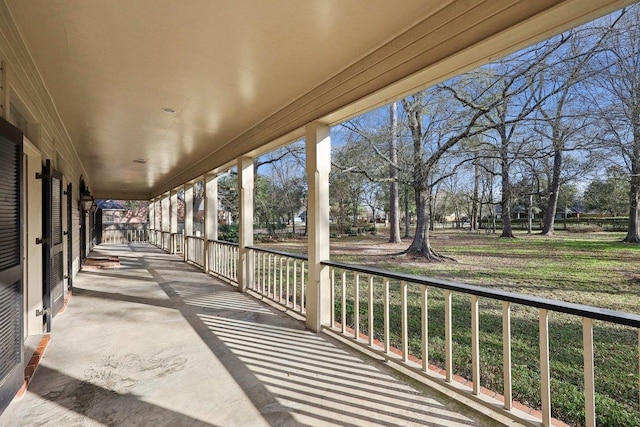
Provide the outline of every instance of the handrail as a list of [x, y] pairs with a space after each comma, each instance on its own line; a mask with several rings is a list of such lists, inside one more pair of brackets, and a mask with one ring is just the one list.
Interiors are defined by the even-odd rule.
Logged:
[[308, 256], [299, 254], [296, 254], [279, 251], [274, 250], [266, 248], [260, 247], [251, 246], [247, 246], [246, 248], [252, 250], [254, 250], [264, 252], [276, 255], [297, 259], [305, 261], [308, 261]]
[[375, 275], [397, 280], [435, 287], [446, 290], [495, 299], [501, 301], [525, 305], [547, 310], [615, 323], [640, 329], [640, 315], [573, 303], [554, 300], [494, 289], [460, 283], [410, 274], [394, 272], [378, 268], [355, 265], [333, 261], [321, 261], [322, 265], [368, 274]]
[[226, 244], [224, 245], [235, 246], [235, 247], [239, 246], [238, 243], [221, 240], [215, 239], [209, 239], [206, 241], [213, 243]]

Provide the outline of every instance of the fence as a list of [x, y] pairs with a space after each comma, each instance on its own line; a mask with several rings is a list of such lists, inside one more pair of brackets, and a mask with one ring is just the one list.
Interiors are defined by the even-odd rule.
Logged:
[[[595, 226], [600, 228], [604, 231], [613, 231], [622, 232], [627, 231], [628, 223], [628, 218], [624, 217], [615, 218], [611, 217], [605, 218], [584, 217], [580, 218], [555, 219], [554, 226], [555, 230], [568, 230], [579, 227], [587, 226]], [[528, 219], [512, 219], [511, 223], [514, 230], [528, 230]], [[537, 218], [532, 220], [532, 229], [541, 230], [543, 226], [542, 219]], [[492, 221], [487, 219], [482, 219], [479, 224], [479, 228], [484, 229], [488, 229], [492, 227]], [[502, 220], [496, 220], [496, 228], [500, 229], [502, 226]]]
[[115, 223], [113, 224], [103, 225], [101, 240], [101, 244], [119, 244], [134, 243], [149, 242], [149, 233], [147, 224]]

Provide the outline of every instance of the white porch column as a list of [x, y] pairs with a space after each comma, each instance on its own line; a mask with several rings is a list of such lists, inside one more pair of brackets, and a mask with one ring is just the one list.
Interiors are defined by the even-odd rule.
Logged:
[[170, 200], [171, 210], [170, 219], [170, 232], [172, 233], [171, 246], [171, 253], [176, 255], [177, 251], [176, 238], [175, 234], [178, 232], [178, 203], [177, 190], [172, 190], [170, 194]]
[[193, 214], [194, 210], [193, 208], [194, 188], [193, 184], [187, 184], [185, 187], [184, 197], [185, 207], [185, 218], [184, 222], [185, 230], [185, 236], [193, 236], [194, 232]]
[[206, 175], [204, 181], [205, 185], [204, 194], [204, 258], [205, 272], [209, 271], [209, 240], [218, 240], [218, 211], [219, 207], [218, 200], [218, 175]]
[[242, 157], [238, 159], [238, 182], [239, 204], [239, 234], [238, 238], [239, 258], [238, 281], [238, 288], [241, 292], [245, 292], [253, 281], [253, 254], [246, 248], [253, 245], [253, 218], [254, 214], [253, 210], [254, 188], [254, 172], [253, 159], [248, 157]]
[[152, 238], [152, 234], [155, 226], [155, 204], [152, 198], [149, 202], [148, 207], [148, 227], [147, 225], [149, 236], [149, 241], [153, 242]]
[[170, 202], [170, 198], [168, 192], [167, 194], [162, 195], [161, 202], [162, 215], [161, 222], [161, 232], [162, 230], [161, 238], [160, 247], [164, 250], [170, 251], [171, 248], [165, 246], [165, 240], [164, 233], [170, 232], [170, 213], [171, 209]]
[[193, 207], [194, 185], [191, 183], [185, 185], [184, 194], [185, 209], [184, 228], [184, 233], [183, 254], [185, 261], [189, 258], [189, 246], [187, 243], [187, 236], [194, 236], [193, 211]]
[[330, 256], [329, 185], [329, 175], [331, 164], [331, 149], [330, 130], [329, 126], [316, 122], [312, 122], [306, 126], [306, 168], [308, 179], [308, 273], [306, 312], [306, 326], [318, 333], [323, 325], [329, 325], [331, 316], [330, 289], [330, 283], [329, 268], [321, 265], [321, 261], [329, 260]]
[[[154, 229], [158, 231], [162, 231], [162, 213], [161, 198], [157, 196], [154, 200], [155, 210], [154, 208], [155, 214], [155, 220]], [[159, 246], [161, 246], [161, 241], [156, 240], [154, 243]]]
[[163, 232], [170, 232], [170, 203], [169, 196], [170, 195], [166, 194], [162, 196], [161, 203], [162, 207], [161, 230]]

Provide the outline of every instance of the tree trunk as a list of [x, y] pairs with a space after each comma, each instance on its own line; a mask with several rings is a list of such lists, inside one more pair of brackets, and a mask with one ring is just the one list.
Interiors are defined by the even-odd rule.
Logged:
[[416, 229], [412, 243], [404, 253], [408, 255], [417, 256], [424, 258], [431, 261], [445, 261], [447, 258], [435, 253], [430, 246], [429, 235], [429, 211], [431, 195], [430, 189], [422, 188], [415, 188], [416, 212], [417, 217], [416, 224]]
[[405, 231], [404, 238], [409, 238], [411, 237], [410, 232], [410, 223], [411, 225], [410, 216], [409, 191], [409, 187], [405, 185], [404, 190], [405, 200], [404, 198], [405, 216]]
[[506, 157], [506, 153], [503, 153], [501, 160], [501, 170], [502, 192], [501, 204], [502, 208], [502, 220], [503, 222], [501, 238], [514, 238], [511, 221], [511, 189], [509, 173], [509, 165], [508, 160]]
[[558, 149], [554, 149], [553, 166], [553, 171], [549, 199], [545, 213], [543, 229], [541, 235], [554, 235], [554, 225], [560, 186], [560, 177], [562, 169], [562, 159], [563, 151]]
[[474, 185], [473, 189], [472, 202], [470, 224], [471, 232], [477, 231], [478, 227], [478, 222], [477, 224], [479, 214], [478, 211], [479, 200], [478, 199], [479, 192], [480, 174], [480, 170], [478, 165], [474, 162]]
[[640, 237], [638, 229], [638, 201], [640, 193], [640, 149], [636, 149], [638, 155], [632, 161], [629, 197], [630, 202], [629, 211], [628, 229], [627, 234], [623, 240], [624, 242], [631, 243], [640, 243]]
[[390, 163], [389, 167], [390, 187], [390, 201], [389, 208], [390, 234], [389, 243], [401, 243], [400, 232], [399, 205], [398, 180], [398, 171], [396, 167], [397, 161], [397, 102], [390, 103], [390, 132], [389, 155]]

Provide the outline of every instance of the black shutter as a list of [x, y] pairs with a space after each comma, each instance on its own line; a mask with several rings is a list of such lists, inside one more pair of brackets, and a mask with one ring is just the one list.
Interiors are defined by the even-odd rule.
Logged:
[[19, 264], [20, 252], [20, 223], [19, 196], [17, 183], [19, 179], [20, 164], [18, 155], [19, 147], [15, 144], [5, 139], [0, 146], [0, 270], [4, 270], [8, 268]]
[[22, 133], [3, 119], [0, 119], [0, 412], [4, 410], [24, 382], [24, 373], [22, 363], [22, 302], [23, 296], [22, 273], [22, 231], [21, 227], [22, 201]]

